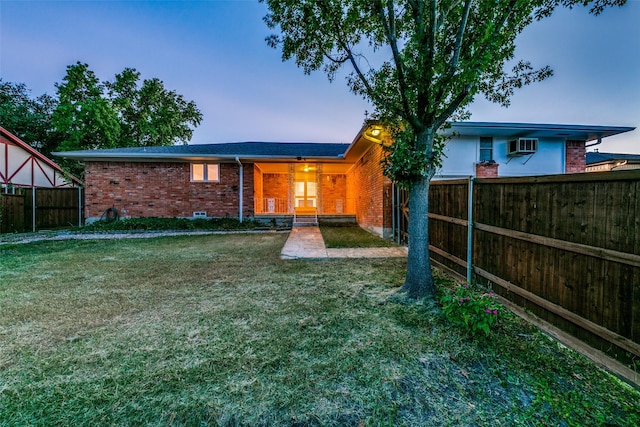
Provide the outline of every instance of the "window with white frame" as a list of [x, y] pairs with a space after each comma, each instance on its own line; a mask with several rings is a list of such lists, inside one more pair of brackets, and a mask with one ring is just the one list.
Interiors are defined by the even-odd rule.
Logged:
[[480, 149], [479, 162], [488, 162], [493, 161], [493, 137], [480, 137]]
[[220, 177], [220, 173], [219, 164], [215, 163], [191, 163], [191, 181], [196, 182], [219, 182]]

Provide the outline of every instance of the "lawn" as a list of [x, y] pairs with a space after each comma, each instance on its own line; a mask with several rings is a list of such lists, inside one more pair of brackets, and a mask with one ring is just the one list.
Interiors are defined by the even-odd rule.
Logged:
[[333, 226], [321, 225], [320, 229], [326, 248], [359, 248], [382, 247], [388, 247], [397, 246], [394, 242], [381, 238], [370, 233], [356, 225]]
[[0, 246], [0, 426], [37, 425], [268, 426], [459, 425], [602, 425], [637, 426], [640, 420], [640, 393], [512, 316], [505, 314], [488, 342], [473, 341], [444, 320], [438, 309], [428, 304], [407, 304], [390, 297], [402, 282], [405, 260], [280, 260], [278, 256], [287, 234], [261, 234], [164, 237], [138, 240], [62, 241]]

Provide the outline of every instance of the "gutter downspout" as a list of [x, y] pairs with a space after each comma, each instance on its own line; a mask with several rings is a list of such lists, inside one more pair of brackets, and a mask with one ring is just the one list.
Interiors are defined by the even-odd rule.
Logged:
[[240, 161], [238, 155], [237, 157], [236, 155], [235, 160], [239, 168], [239, 222], [243, 223], [243, 165]]
[[602, 143], [602, 137], [598, 137], [597, 142], [590, 144], [585, 145], [585, 148], [592, 147], [598, 145]]

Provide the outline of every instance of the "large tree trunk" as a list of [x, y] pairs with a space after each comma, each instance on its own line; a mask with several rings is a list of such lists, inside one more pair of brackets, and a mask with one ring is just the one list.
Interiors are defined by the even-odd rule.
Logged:
[[[409, 298], [433, 298], [435, 294], [435, 287], [431, 270], [429, 247], [428, 216], [429, 210], [429, 192], [430, 182], [436, 170], [431, 166], [427, 171], [426, 175], [412, 183], [409, 193], [408, 256], [407, 274], [401, 292], [405, 292]], [[432, 130], [426, 130], [417, 135], [417, 147], [430, 155], [433, 148], [434, 134]]]
[[428, 196], [431, 177], [422, 177], [419, 181], [415, 182], [409, 190], [409, 216], [408, 233], [409, 237], [408, 248], [408, 265], [404, 284], [401, 291], [406, 292], [409, 298], [432, 298], [435, 294], [435, 287], [431, 270], [429, 250], [428, 215]]

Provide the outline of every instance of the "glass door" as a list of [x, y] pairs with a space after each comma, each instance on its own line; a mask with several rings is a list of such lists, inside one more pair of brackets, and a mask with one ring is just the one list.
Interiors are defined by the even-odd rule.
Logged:
[[294, 198], [296, 211], [310, 211], [315, 212], [317, 205], [317, 186], [315, 168], [308, 166], [304, 166], [300, 171], [296, 171], [294, 175]]

